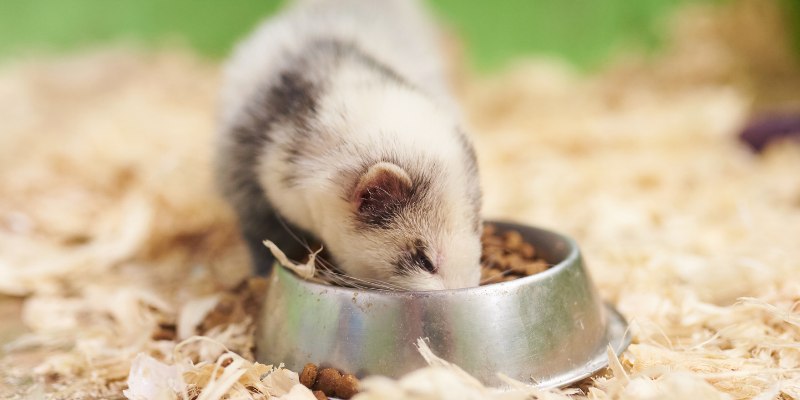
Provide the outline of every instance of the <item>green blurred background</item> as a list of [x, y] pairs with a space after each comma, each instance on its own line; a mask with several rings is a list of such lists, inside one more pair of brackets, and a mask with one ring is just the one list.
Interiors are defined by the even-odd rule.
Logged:
[[[0, 59], [31, 53], [60, 52], [122, 40], [149, 46], [167, 42], [187, 44], [208, 56], [218, 58], [227, 54], [233, 42], [251, 29], [262, 18], [280, 8], [284, 1], [272, 0], [0, 0]], [[655, 49], [671, 9], [683, 3], [726, 0], [505, 0], [491, 1], [463, 0], [428, 0], [434, 10], [445, 20], [451, 23], [465, 39], [473, 65], [481, 70], [494, 69], [516, 55], [533, 53], [562, 57], [583, 68], [598, 66], [611, 53], [620, 48]], [[800, 32], [800, 0], [783, 0], [787, 14], [794, 20], [794, 29]]]

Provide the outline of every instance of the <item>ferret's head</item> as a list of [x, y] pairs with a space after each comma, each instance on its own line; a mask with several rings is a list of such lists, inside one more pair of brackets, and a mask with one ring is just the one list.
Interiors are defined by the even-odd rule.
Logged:
[[477, 286], [480, 278], [479, 260], [481, 251], [480, 240], [481, 224], [479, 216], [479, 193], [466, 187], [448, 173], [464, 174], [462, 171], [447, 171], [435, 164], [428, 169], [410, 168], [386, 161], [378, 161], [364, 167], [348, 190], [348, 215], [339, 230], [340, 237], [332, 242], [337, 248], [330, 248], [340, 268], [350, 276], [385, 283], [387, 287], [414, 290], [450, 289]]
[[329, 72], [307, 84], [292, 84], [297, 76], [283, 75], [278, 98], [283, 101], [277, 113], [292, 116], [272, 125], [271, 140], [259, 165], [260, 179], [272, 204], [290, 221], [321, 239], [337, 267], [358, 282], [385, 284], [388, 288], [414, 290], [448, 289], [478, 286], [480, 278], [481, 193], [474, 149], [454, 112], [436, 97], [356, 49], [332, 46], [334, 58], [328, 71], [320, 61], [312, 70]]
[[[318, 147], [316, 160], [329, 160], [329, 165], [342, 165], [330, 189], [336, 199], [320, 205], [326, 217], [321, 238], [340, 269], [352, 277], [385, 283], [391, 287], [409, 290], [451, 289], [478, 286], [480, 279], [481, 192], [474, 148], [453, 114], [436, 103], [429, 96], [370, 67], [344, 68], [332, 78], [329, 90], [321, 96], [314, 126], [321, 126], [318, 142], [327, 144]], [[330, 179], [320, 179], [321, 185], [329, 185]]]

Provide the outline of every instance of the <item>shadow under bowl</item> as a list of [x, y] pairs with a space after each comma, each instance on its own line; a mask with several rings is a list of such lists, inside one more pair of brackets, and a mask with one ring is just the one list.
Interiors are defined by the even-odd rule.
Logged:
[[517, 380], [543, 388], [564, 386], [590, 376], [608, 365], [607, 345], [619, 355], [630, 343], [626, 321], [617, 311], [602, 302], [585, 268], [578, 246], [572, 239], [547, 230], [509, 223], [493, 222], [499, 232], [516, 229], [552, 267], [543, 272], [512, 281], [464, 289], [411, 292], [393, 292], [357, 289], [324, 285], [305, 281], [277, 263], [273, 270], [258, 325], [256, 340], [258, 361], [272, 364], [284, 363], [287, 368], [298, 371], [307, 363], [334, 367], [360, 376], [377, 374], [397, 378], [426, 364], [416, 347], [417, 338], [426, 338], [428, 345], [436, 355], [457, 365], [485, 384], [500, 387], [507, 385], [497, 377], [498, 371]]

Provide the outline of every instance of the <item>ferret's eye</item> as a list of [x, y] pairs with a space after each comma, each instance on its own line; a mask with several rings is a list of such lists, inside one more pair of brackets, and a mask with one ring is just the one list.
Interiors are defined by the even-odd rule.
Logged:
[[436, 268], [428, 257], [424, 253], [420, 252], [416, 254], [416, 263], [420, 266], [425, 270], [431, 273], [436, 273], [437, 269]]

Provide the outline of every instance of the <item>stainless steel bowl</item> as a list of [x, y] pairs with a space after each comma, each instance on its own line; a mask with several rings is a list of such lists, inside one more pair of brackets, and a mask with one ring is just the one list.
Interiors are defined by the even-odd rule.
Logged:
[[608, 365], [606, 349], [609, 343], [618, 355], [630, 344], [626, 321], [614, 309], [601, 301], [586, 271], [577, 244], [567, 237], [541, 229], [506, 223], [495, 223], [500, 231], [511, 229], [518, 230], [553, 267], [544, 272], [513, 281], [465, 289], [418, 292], [391, 292], [362, 290], [316, 284], [301, 279], [285, 268], [276, 266], [273, 270], [257, 333], [257, 353], [259, 361], [274, 364], [283, 362], [289, 369], [300, 370], [308, 362], [339, 368], [360, 376], [376, 374], [397, 377], [426, 365], [415, 346], [417, 338], [427, 338], [430, 347], [435, 354], [459, 366], [487, 385], [505, 386], [495, 373], [501, 372], [515, 379], [543, 387], [563, 386], [589, 376]]

